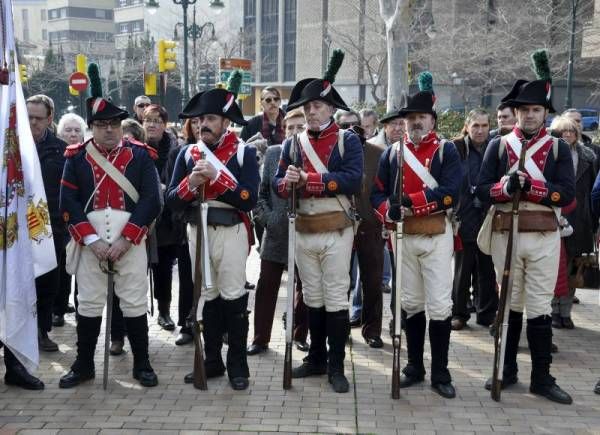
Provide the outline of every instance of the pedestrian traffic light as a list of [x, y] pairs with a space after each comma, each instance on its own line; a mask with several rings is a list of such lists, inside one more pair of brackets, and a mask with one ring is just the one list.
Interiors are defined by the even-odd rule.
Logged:
[[176, 46], [176, 42], [168, 40], [160, 39], [158, 45], [158, 59], [159, 71], [161, 73], [173, 70], [176, 68], [176, 53], [173, 51]]
[[28, 79], [27, 65], [23, 64], [20, 64], [18, 65], [19, 69], [19, 75], [21, 84], [27, 83]]

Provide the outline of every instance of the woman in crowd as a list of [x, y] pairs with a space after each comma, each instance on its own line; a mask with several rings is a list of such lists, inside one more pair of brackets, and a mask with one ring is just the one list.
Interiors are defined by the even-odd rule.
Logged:
[[69, 145], [83, 143], [86, 130], [86, 122], [78, 115], [73, 113], [69, 113], [62, 116], [59, 121], [57, 129], [57, 134], [59, 138], [63, 140]]
[[559, 116], [554, 119], [550, 128], [553, 134], [565, 140], [570, 146], [576, 178], [576, 204], [563, 209], [563, 214], [573, 229], [573, 234], [564, 238], [567, 261], [567, 272], [569, 276], [569, 289], [567, 295], [554, 298], [552, 302], [552, 327], [574, 329], [574, 324], [571, 318], [571, 313], [576, 284], [572, 278], [577, 272], [577, 261], [584, 254], [593, 252], [594, 235], [597, 229], [597, 220], [593, 218], [591, 207], [591, 193], [598, 170], [595, 155], [591, 150], [583, 145], [579, 128], [575, 122], [566, 116]]

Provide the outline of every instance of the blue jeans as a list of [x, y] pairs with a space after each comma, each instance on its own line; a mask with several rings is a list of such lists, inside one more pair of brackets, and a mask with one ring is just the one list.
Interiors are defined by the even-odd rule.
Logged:
[[384, 251], [383, 255], [384, 261], [382, 281], [382, 286], [386, 285], [390, 285], [390, 282], [392, 278], [391, 263], [390, 253], [389, 253], [387, 245], [388, 244], [384, 245]]
[[358, 258], [355, 251], [353, 252], [351, 262], [351, 272], [350, 295], [351, 300], [350, 319], [353, 320], [361, 318], [362, 310], [362, 291], [360, 277], [360, 273], [358, 265]]

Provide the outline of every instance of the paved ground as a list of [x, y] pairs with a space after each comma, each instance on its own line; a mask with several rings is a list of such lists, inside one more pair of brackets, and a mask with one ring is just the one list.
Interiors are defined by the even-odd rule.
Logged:
[[[67, 325], [51, 333], [60, 345], [59, 354], [43, 354], [39, 374], [47, 384], [44, 392], [26, 392], [0, 384], [0, 435], [18, 433], [161, 433], [229, 433], [250, 432], [329, 433], [437, 433], [600, 433], [600, 397], [591, 390], [600, 376], [600, 310], [597, 291], [578, 291], [582, 304], [574, 307], [575, 331], [560, 330], [555, 333], [555, 342], [561, 347], [553, 365], [553, 373], [562, 387], [573, 394], [575, 403], [571, 406], [556, 405], [528, 393], [529, 356], [523, 336], [523, 350], [519, 355], [522, 383], [503, 394], [501, 404], [492, 401], [482, 385], [490, 372], [492, 360], [492, 339], [483, 328], [475, 325], [451, 336], [450, 365], [458, 396], [453, 400], [443, 399], [431, 391], [427, 384], [402, 391], [401, 401], [390, 400], [391, 343], [384, 333], [385, 348], [381, 350], [370, 349], [362, 340], [358, 328], [352, 331], [352, 343], [347, 349], [347, 371], [352, 387], [348, 394], [332, 393], [325, 377], [295, 380], [292, 391], [284, 392], [281, 387], [284, 344], [281, 315], [286, 300], [282, 285], [270, 351], [262, 356], [249, 357], [251, 376], [250, 388], [243, 392], [232, 392], [225, 377], [209, 381], [209, 391], [201, 392], [183, 383], [183, 377], [191, 368], [194, 348], [174, 346], [176, 334], [162, 331], [151, 318], [151, 360], [160, 380], [159, 386], [151, 389], [141, 388], [131, 377], [132, 357], [130, 351], [119, 357], [111, 357], [111, 379], [107, 393], [101, 389], [102, 358], [100, 346], [97, 352], [96, 365], [99, 376], [96, 381], [71, 390], [59, 390], [58, 380], [68, 369], [74, 358], [75, 329], [73, 315], [67, 316]], [[248, 268], [250, 280], [257, 282], [258, 260], [253, 254]], [[304, 354], [294, 351], [295, 363], [299, 363]], [[251, 292], [251, 306], [255, 298]]]

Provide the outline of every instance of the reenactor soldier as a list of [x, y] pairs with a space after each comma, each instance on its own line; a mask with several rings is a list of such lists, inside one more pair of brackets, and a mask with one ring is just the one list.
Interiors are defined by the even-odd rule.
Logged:
[[[519, 205], [518, 241], [513, 273], [514, 278], [509, 307], [507, 336], [501, 388], [517, 383], [517, 351], [522, 328], [523, 310], [527, 310], [527, 335], [532, 363], [530, 391], [556, 402], [566, 404], [572, 403], [572, 398], [558, 386], [550, 374], [552, 339], [551, 303], [558, 273], [560, 245], [560, 237], [557, 218], [558, 209], [572, 203], [575, 193], [575, 180], [571, 152], [566, 142], [552, 137], [545, 128], [545, 120], [549, 112], [553, 112], [551, 80], [546, 51], [539, 51], [533, 55], [538, 79], [533, 81], [517, 80], [502, 102], [516, 109], [517, 124], [509, 134], [494, 138], [487, 147], [482, 164], [476, 194], [482, 202], [491, 202], [495, 206], [488, 214], [478, 238], [478, 243], [483, 252], [491, 252], [498, 280], [503, 276], [512, 204], [512, 197], [519, 187], [522, 192]], [[522, 147], [526, 147], [524, 170], [517, 170]], [[487, 390], [492, 388], [491, 378], [486, 384]]]
[[60, 207], [71, 237], [67, 268], [74, 271], [78, 285], [77, 346], [77, 357], [69, 372], [60, 379], [59, 388], [70, 388], [95, 377], [94, 354], [102, 320], [102, 314], [107, 297], [107, 276], [105, 271], [114, 268], [114, 291], [119, 298], [134, 359], [133, 376], [144, 386], [155, 386], [159, 381], [149, 362], [148, 349], [147, 294], [147, 259], [145, 239], [149, 228], [161, 211], [162, 199], [158, 177], [153, 161], [157, 154], [153, 149], [137, 141], [122, 138], [121, 120], [127, 118], [127, 113], [100, 96], [93, 96], [87, 100], [87, 122], [92, 131], [92, 138], [82, 144], [68, 146], [65, 153], [67, 159], [61, 183]]
[[[429, 315], [429, 336], [431, 348], [431, 384], [434, 391], [446, 398], [456, 397], [448, 367], [448, 354], [451, 329], [452, 299], [452, 279], [453, 231], [448, 212], [456, 203], [462, 176], [462, 168], [458, 153], [453, 143], [440, 138], [435, 130], [437, 116], [434, 107], [435, 98], [431, 84], [432, 76], [426, 72], [419, 76], [419, 92], [408, 98], [408, 104], [398, 112], [406, 122], [406, 133], [401, 141], [386, 149], [381, 157], [370, 200], [381, 221], [389, 224], [400, 219], [404, 212], [404, 230], [402, 264], [396, 266], [401, 268], [401, 291], [400, 296], [406, 332], [408, 360], [400, 380], [400, 387], [405, 388], [424, 380], [425, 372], [423, 357], [426, 322], [425, 309]], [[403, 177], [400, 196], [398, 190], [398, 168], [399, 146], [403, 146]]]
[[[179, 152], [170, 184], [167, 190], [167, 204], [174, 212], [183, 211], [186, 219], [192, 267], [196, 264], [197, 199], [202, 191], [209, 206], [207, 221], [208, 226], [207, 239], [213, 287], [203, 289], [205, 302], [202, 311], [206, 374], [208, 378], [222, 376], [226, 368], [232, 389], [243, 390], [248, 387], [249, 370], [247, 365], [246, 344], [248, 332], [248, 294], [245, 288], [246, 278], [246, 262], [252, 242], [252, 230], [247, 213], [255, 207], [258, 195], [259, 173], [255, 148], [247, 145], [228, 129], [231, 122], [241, 125], [247, 124], [235, 101], [236, 93], [222, 89], [212, 89], [194, 96], [179, 116], [184, 119], [191, 118], [199, 121], [200, 137], [198, 143], [189, 145]], [[228, 333], [228, 347], [226, 367], [223, 362], [221, 354], [224, 333]], [[185, 377], [185, 383], [192, 383], [194, 378], [192, 372]]]
[[[296, 186], [299, 199], [296, 223], [297, 234], [296, 262], [303, 287], [304, 300], [309, 312], [309, 328], [311, 340], [309, 352], [302, 365], [293, 370], [292, 377], [299, 378], [327, 373], [334, 392], [343, 393], [349, 391], [349, 384], [344, 374], [345, 346], [349, 331], [348, 297], [350, 260], [354, 235], [353, 230], [354, 211], [349, 197], [359, 191], [362, 179], [363, 155], [360, 139], [352, 132], [340, 130], [333, 120], [335, 109], [350, 110], [332, 85], [343, 58], [343, 52], [335, 50], [324, 79], [309, 78], [299, 81], [292, 90], [287, 109], [303, 108], [307, 124], [307, 131], [284, 141], [279, 167], [273, 181], [274, 190], [283, 198], [288, 198], [291, 187]], [[327, 352], [326, 339], [330, 345]]]

